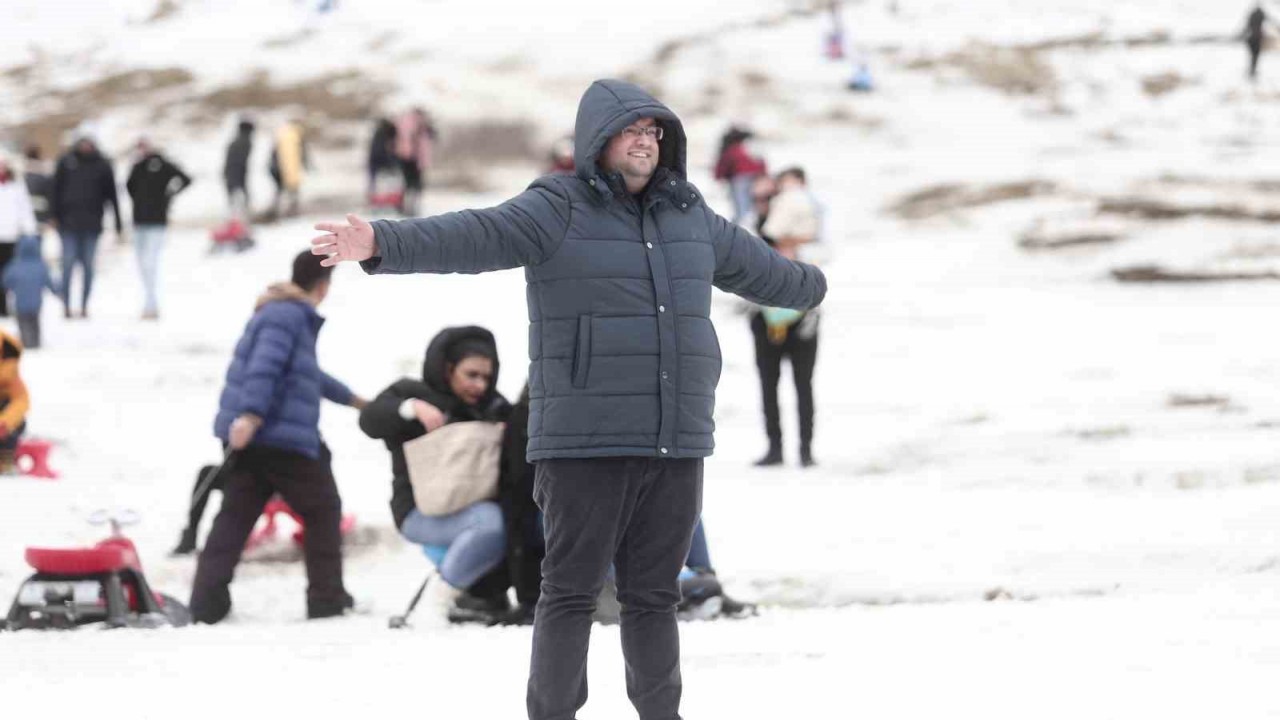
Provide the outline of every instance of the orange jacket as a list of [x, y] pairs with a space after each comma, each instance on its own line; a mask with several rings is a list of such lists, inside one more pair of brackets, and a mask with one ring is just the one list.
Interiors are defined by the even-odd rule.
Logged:
[[30, 398], [26, 387], [19, 374], [19, 361], [23, 351], [23, 346], [19, 340], [6, 332], [0, 330], [0, 404], [5, 404], [0, 412], [0, 421], [6, 432], [11, 432], [23, 423], [30, 406]]

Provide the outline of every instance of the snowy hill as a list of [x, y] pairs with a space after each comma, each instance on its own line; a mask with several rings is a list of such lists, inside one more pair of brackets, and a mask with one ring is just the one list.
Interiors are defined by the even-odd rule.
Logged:
[[[764, 444], [750, 334], [729, 297], [717, 298], [716, 320], [726, 360], [717, 406], [717, 453], [707, 464], [706, 518], [713, 557], [730, 592], [766, 605], [759, 620], [684, 626], [687, 717], [988, 715], [998, 717], [1271, 717], [1280, 710], [1265, 681], [1280, 661], [1280, 475], [1274, 280], [1225, 280], [1280, 271], [1274, 150], [1280, 143], [1280, 67], [1264, 57], [1261, 83], [1245, 84], [1243, 47], [1232, 41], [1248, 5], [1165, 0], [1048, 2], [909, 0], [845, 3], [843, 18], [852, 50], [865, 56], [880, 87], [866, 96], [842, 89], [852, 67], [820, 56], [829, 17], [817, 4], [763, 0], [707, 4], [657, 0], [641, 5], [347, 1], [325, 16], [291, 0], [112, 0], [59, 3], [10, 0], [0, 40], [0, 143], [47, 142], [91, 119], [108, 151], [122, 158], [138, 133], [149, 133], [198, 179], [178, 201], [164, 265], [163, 321], [144, 325], [132, 250], [103, 243], [93, 320], [64, 323], [54, 303], [45, 306], [46, 347], [22, 363], [34, 400], [31, 433], [57, 440], [58, 483], [0, 477], [0, 602], [7, 602], [24, 576], [23, 545], [87, 542], [98, 534], [82, 518], [102, 505], [140, 508], [145, 522], [133, 530], [154, 585], [185, 597], [195, 562], [163, 555], [176, 539], [194, 470], [217, 455], [209, 427], [229, 353], [260, 289], [283, 274], [316, 221], [359, 208], [369, 117], [423, 102], [439, 120], [445, 144], [426, 207], [432, 212], [498, 203], [537, 174], [548, 142], [570, 130], [578, 97], [593, 77], [639, 78], [683, 116], [690, 135], [691, 176], [718, 208], [729, 207], [709, 168], [719, 134], [733, 120], [752, 124], [772, 169], [801, 163], [830, 209], [832, 255], [818, 374], [817, 470], [750, 468]], [[97, 707], [126, 677], [161, 712], [220, 718], [253, 702], [263, 716], [313, 703], [327, 715], [404, 712], [407, 688], [425, 687], [441, 710], [519, 717], [529, 632], [470, 629], [392, 635], [383, 628], [426, 572], [422, 556], [391, 533], [386, 449], [359, 434], [351, 411], [327, 406], [322, 421], [345, 506], [368, 532], [346, 561], [348, 583], [374, 616], [304, 625], [300, 566], [247, 562], [236, 577], [236, 619], [225, 626], [161, 633], [0, 636], [0, 676], [14, 716], [50, 706], [125, 718], [126, 706]], [[500, 390], [519, 392], [526, 346], [522, 275], [372, 278], [345, 267], [337, 274], [319, 350], [327, 370], [367, 396], [417, 367], [427, 340], [443, 326], [477, 322], [495, 330], [505, 363]], [[244, 110], [262, 121], [253, 163], [259, 203], [265, 202], [268, 131], [299, 112], [320, 132], [302, 220], [262, 228], [258, 249], [240, 257], [207, 257], [207, 226], [222, 213], [221, 160], [232, 122]], [[588, 717], [628, 717], [615, 629], [596, 629]], [[784, 429], [794, 437], [794, 403], [783, 379]]]

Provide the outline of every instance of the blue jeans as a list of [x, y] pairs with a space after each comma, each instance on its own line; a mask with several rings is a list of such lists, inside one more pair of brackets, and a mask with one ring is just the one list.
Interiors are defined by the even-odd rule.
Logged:
[[145, 299], [144, 312], [153, 314], [158, 312], [158, 298], [157, 287], [159, 260], [165, 237], [166, 228], [162, 225], [136, 225], [134, 235], [137, 258], [144, 287]]
[[470, 506], [449, 516], [425, 516], [415, 509], [410, 512], [400, 527], [400, 532], [407, 540], [424, 545], [449, 546], [439, 569], [443, 579], [455, 588], [466, 589], [500, 564], [505, 555], [505, 529], [501, 509], [496, 502], [485, 501]]
[[754, 207], [752, 197], [752, 186], [757, 176], [751, 175], [738, 175], [730, 178], [730, 187], [731, 197], [734, 208], [732, 222], [738, 223], [751, 213]]
[[689, 568], [711, 570], [712, 568], [706, 536], [702, 521], [700, 517], [695, 528], [692, 541], [685, 565]]
[[82, 310], [86, 309], [92, 287], [97, 243], [99, 238], [99, 233], [85, 232], [77, 232], [62, 230], [60, 234], [62, 246], [61, 271], [61, 292], [64, 305], [70, 312], [70, 291], [72, 271], [78, 262], [83, 268]]

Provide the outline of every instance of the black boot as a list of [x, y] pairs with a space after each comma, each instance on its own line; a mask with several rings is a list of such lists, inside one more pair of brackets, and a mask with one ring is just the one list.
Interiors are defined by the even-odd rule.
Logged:
[[766, 455], [762, 458], [753, 464], [758, 467], [764, 467], [781, 465], [783, 462], [782, 449], [780, 443], [770, 443], [769, 449]]
[[800, 456], [800, 463], [802, 467], [807, 468], [815, 466], [816, 462], [812, 455], [811, 447], [808, 443], [801, 445]]
[[189, 528], [184, 529], [179, 542], [170, 554], [175, 556], [188, 555], [193, 553], [196, 549], [196, 533], [195, 528]]

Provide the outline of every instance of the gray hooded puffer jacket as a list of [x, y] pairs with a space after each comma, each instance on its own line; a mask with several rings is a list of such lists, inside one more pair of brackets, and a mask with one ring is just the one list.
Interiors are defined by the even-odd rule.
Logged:
[[[708, 209], [699, 190], [685, 180], [686, 137], [677, 115], [637, 86], [614, 79], [594, 82], [581, 99], [575, 128], [576, 176], [544, 176], [523, 193], [499, 206], [412, 220], [374, 222], [377, 256], [362, 264], [368, 273], [474, 273], [525, 266], [529, 317], [530, 397], [528, 460], [616, 456], [696, 458], [712, 454], [714, 395], [722, 367], [718, 340], [710, 316], [712, 285], [764, 305], [806, 309], [819, 305], [826, 292], [826, 280], [818, 268], [784, 259], [759, 239]], [[664, 129], [657, 172], [639, 203], [626, 191], [620, 175], [604, 173], [596, 160], [610, 138], [641, 118], [654, 118]]]

